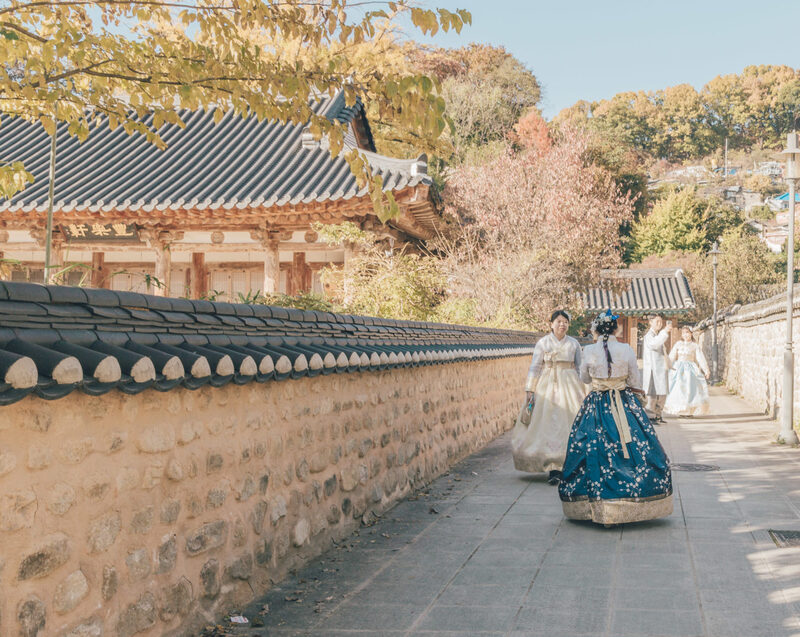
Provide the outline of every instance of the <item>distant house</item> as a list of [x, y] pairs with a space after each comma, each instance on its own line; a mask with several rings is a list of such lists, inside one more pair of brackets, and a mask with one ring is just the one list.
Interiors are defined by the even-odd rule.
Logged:
[[620, 314], [622, 331], [619, 340], [629, 343], [636, 349], [639, 341], [639, 321], [653, 314], [659, 314], [675, 321], [671, 341], [677, 339], [679, 334], [677, 320], [687, 317], [696, 306], [688, 279], [680, 268], [661, 268], [657, 269], [634, 269], [608, 270], [603, 272], [601, 284], [580, 295], [585, 313], [592, 315], [608, 309]]
[[[775, 197], [769, 201], [775, 202], [775, 206], [779, 209], [788, 209], [790, 201], [789, 200], [789, 193], [787, 192]], [[795, 193], [795, 202], [800, 204], [800, 193]]]
[[775, 161], [759, 162], [756, 167], [752, 172], [755, 174], [765, 175], [771, 177], [782, 177], [784, 165], [780, 162]]

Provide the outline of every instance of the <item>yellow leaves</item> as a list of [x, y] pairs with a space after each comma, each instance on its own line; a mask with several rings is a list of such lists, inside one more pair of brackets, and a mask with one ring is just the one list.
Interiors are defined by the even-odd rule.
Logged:
[[28, 183], [33, 183], [34, 177], [30, 172], [26, 171], [22, 162], [17, 161], [4, 164], [0, 163], [0, 197], [5, 198], [11, 198], [18, 192], [24, 189]]
[[44, 116], [40, 116], [39, 120], [44, 129], [47, 134], [51, 136], [55, 134], [56, 128], [56, 124], [55, 119]]

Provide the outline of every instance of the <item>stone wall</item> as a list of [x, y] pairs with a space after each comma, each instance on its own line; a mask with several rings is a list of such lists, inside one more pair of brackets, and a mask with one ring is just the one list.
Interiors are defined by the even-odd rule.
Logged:
[[55, 402], [30, 396], [0, 411], [0, 635], [117, 636], [197, 634], [198, 627], [265, 590], [288, 571], [352, 532], [369, 513], [380, 511], [510, 427], [518, 407], [529, 356], [504, 358], [306, 378], [291, 381], [145, 392], [130, 396], [117, 392], [94, 397], [76, 391]]
[[[778, 418], [782, 399], [783, 356], [785, 351], [786, 329], [786, 295], [780, 295], [761, 302], [742, 306], [736, 306], [719, 315], [717, 328], [720, 378], [728, 388], [738, 393], [757, 409]], [[800, 413], [800, 369], [800, 354], [797, 350], [797, 345], [800, 341], [800, 285], [794, 291], [795, 301], [793, 327], [793, 338], [795, 345], [795, 385], [794, 402], [796, 412]], [[712, 359], [712, 329], [710, 319], [701, 323], [696, 336], [711, 365]]]

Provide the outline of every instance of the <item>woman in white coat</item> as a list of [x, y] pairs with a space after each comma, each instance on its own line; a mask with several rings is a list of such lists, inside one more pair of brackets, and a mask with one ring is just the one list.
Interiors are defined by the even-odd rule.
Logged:
[[669, 367], [665, 346], [671, 331], [671, 321], [667, 322], [665, 327], [663, 319], [659, 316], [653, 316], [650, 321], [650, 329], [643, 338], [643, 386], [647, 399], [647, 409], [653, 414], [652, 422], [657, 423], [663, 422], [662, 414], [669, 389], [668, 373]]
[[530, 410], [530, 424], [526, 424], [519, 418], [512, 433], [511, 443], [515, 469], [531, 473], [548, 472], [550, 484], [558, 484], [563, 464], [571, 426], [585, 395], [585, 388], [578, 376], [581, 360], [581, 347], [577, 340], [566, 334], [570, 321], [569, 315], [564, 310], [557, 310], [551, 317], [551, 333], [539, 340], [535, 347], [525, 387]]

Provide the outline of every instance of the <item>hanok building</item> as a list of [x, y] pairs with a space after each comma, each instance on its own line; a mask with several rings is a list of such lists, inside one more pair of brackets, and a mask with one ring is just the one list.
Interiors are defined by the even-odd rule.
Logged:
[[[437, 211], [424, 156], [414, 160], [400, 160], [378, 155], [362, 104], [347, 108], [342, 92], [314, 103], [314, 111], [346, 126], [345, 151], [358, 148], [398, 202], [401, 214], [384, 226], [377, 221], [367, 189], [358, 186], [355, 177], [342, 155], [332, 158], [325, 140], [315, 141], [306, 127], [227, 114], [216, 126], [213, 111], [181, 111], [185, 129], [166, 124], [159, 132], [168, 147], [163, 152], [140, 137], [101, 124], [82, 145], [67, 134], [66, 125], [58, 126], [52, 264], [65, 265], [66, 283], [76, 283], [87, 271], [66, 270], [68, 263], [91, 264], [91, 286], [145, 292], [153, 277], [164, 285], [149, 291], [170, 296], [200, 298], [214, 291], [221, 300], [237, 300], [239, 293], [322, 291], [319, 272], [327, 264], [345, 264], [352, 252], [320, 242], [311, 223], [337, 224], [348, 220], [404, 244], [433, 236]], [[12, 274], [13, 280], [43, 281], [50, 139], [39, 125], [4, 117], [0, 129], [0, 159], [24, 162], [36, 182], [9, 200], [0, 200], [0, 257], [21, 263]]]
[[670, 340], [669, 346], [679, 338], [678, 320], [686, 317], [696, 306], [688, 279], [680, 268], [666, 269], [629, 269], [604, 271], [602, 283], [581, 296], [585, 312], [591, 316], [609, 309], [620, 315], [620, 325], [622, 330], [619, 340], [630, 344], [638, 354], [639, 336], [644, 334], [639, 322], [646, 322], [649, 316], [657, 314], [673, 321], [673, 329]]

